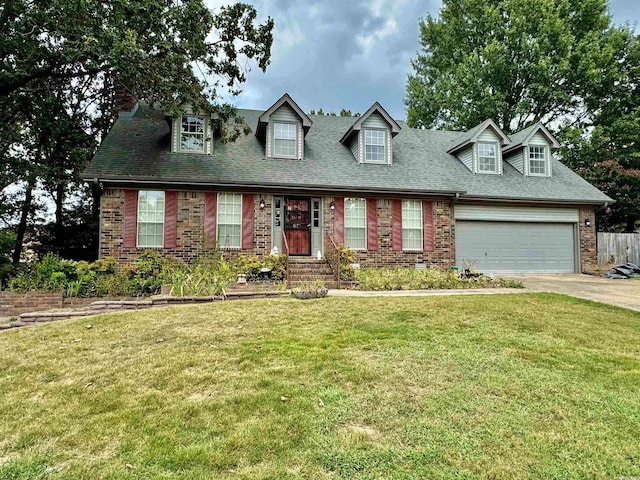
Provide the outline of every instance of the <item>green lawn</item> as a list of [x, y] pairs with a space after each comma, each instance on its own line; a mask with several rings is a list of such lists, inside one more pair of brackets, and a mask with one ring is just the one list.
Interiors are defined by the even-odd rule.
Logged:
[[640, 313], [544, 293], [453, 297], [373, 298], [329, 298], [311, 301], [281, 300], [243, 301], [122, 313], [0, 332], [0, 479], [166, 479], [255, 479], [600, 478], [640, 475]]

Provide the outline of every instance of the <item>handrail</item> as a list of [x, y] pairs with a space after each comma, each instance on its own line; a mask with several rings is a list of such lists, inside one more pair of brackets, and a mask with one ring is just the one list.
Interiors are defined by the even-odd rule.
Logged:
[[325, 231], [325, 237], [327, 241], [325, 241], [325, 256], [329, 265], [335, 276], [337, 280], [337, 288], [340, 289], [341, 287], [341, 259], [340, 252], [335, 242], [328, 232]]
[[288, 243], [285, 232], [283, 230], [282, 237], [283, 253], [285, 256], [285, 276], [286, 288], [288, 289], [290, 288], [289, 271], [289, 248]]

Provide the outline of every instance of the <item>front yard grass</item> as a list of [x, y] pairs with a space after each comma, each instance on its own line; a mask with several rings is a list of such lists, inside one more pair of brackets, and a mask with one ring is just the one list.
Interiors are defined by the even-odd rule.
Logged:
[[153, 479], [158, 478], [219, 479], [332, 479], [615, 478], [640, 474], [640, 313], [548, 293], [451, 297], [371, 298], [328, 298], [303, 302], [287, 299], [232, 302], [121, 313], [0, 332], [0, 479]]

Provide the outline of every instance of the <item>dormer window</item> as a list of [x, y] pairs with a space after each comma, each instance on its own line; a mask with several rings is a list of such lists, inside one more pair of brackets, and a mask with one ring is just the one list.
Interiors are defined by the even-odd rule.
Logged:
[[274, 122], [273, 126], [274, 132], [273, 141], [274, 139], [273, 150], [273, 155], [276, 157], [297, 158], [296, 144], [297, 132], [297, 125], [292, 123]]
[[497, 144], [493, 143], [478, 142], [478, 173], [491, 173], [498, 174], [497, 148]]
[[529, 153], [528, 157], [529, 163], [529, 174], [533, 176], [547, 176], [546, 166], [547, 168], [546, 150], [545, 146], [537, 145], [539, 146], [529, 146], [528, 149]]
[[204, 117], [194, 116], [183, 116], [181, 120], [180, 135], [180, 151], [187, 152], [205, 153], [205, 125], [206, 125]]
[[364, 129], [365, 137], [365, 163], [386, 163], [385, 156], [385, 130], [378, 130]]

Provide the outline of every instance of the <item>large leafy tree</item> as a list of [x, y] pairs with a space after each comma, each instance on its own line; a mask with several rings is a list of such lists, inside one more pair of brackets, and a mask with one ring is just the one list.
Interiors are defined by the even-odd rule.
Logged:
[[[0, 123], [0, 215], [4, 218], [19, 218], [18, 232], [14, 259], [18, 258], [27, 220], [33, 217], [34, 193], [41, 189], [49, 192], [56, 203], [56, 231], [62, 232], [64, 198], [78, 181], [78, 176], [113, 119], [113, 90], [116, 82], [138, 97], [160, 106], [170, 113], [179, 113], [187, 104], [203, 112], [217, 112], [227, 138], [231, 139], [247, 129], [232, 107], [221, 101], [222, 96], [240, 94], [249, 60], [254, 60], [263, 71], [269, 63], [272, 40], [273, 21], [258, 22], [255, 7], [240, 3], [224, 7], [214, 13], [207, 8], [202, 0], [125, 0], [114, 2], [87, 2], [83, 0], [52, 0], [45, 2], [26, 0], [5, 0], [0, 5], [0, 113], [4, 121]], [[22, 200], [17, 202], [16, 184], [21, 188]]]
[[560, 118], [568, 122], [580, 121], [586, 114], [585, 93], [598, 89], [613, 59], [611, 44], [618, 31], [611, 29], [606, 0], [444, 0], [439, 17], [428, 16], [420, 22], [420, 36], [421, 50], [412, 62], [413, 73], [409, 75], [405, 101], [407, 108], [408, 123], [412, 126], [460, 129], [467, 129], [491, 117], [507, 132], [518, 130], [534, 122]]
[[616, 49], [616, 61], [609, 74], [610, 80], [599, 94], [589, 99], [591, 106], [593, 125], [587, 132], [580, 129], [571, 129], [565, 132], [565, 144], [562, 151], [564, 162], [617, 201], [599, 213], [600, 228], [614, 230], [635, 231], [635, 226], [640, 217], [640, 38], [627, 30]]

